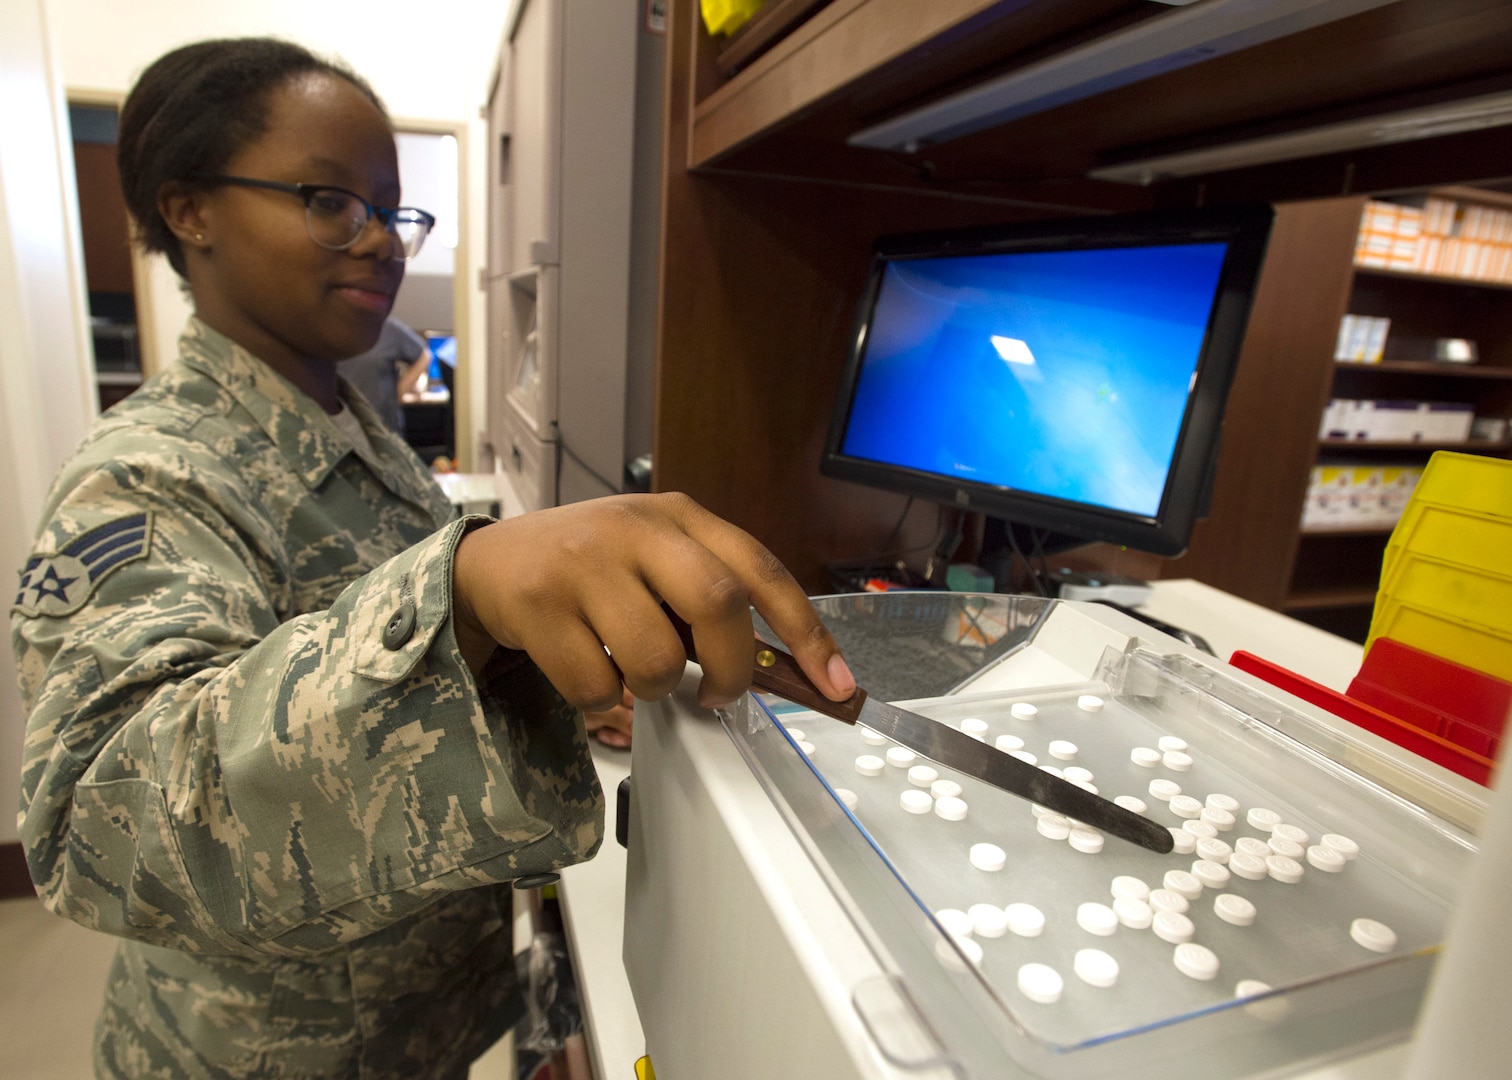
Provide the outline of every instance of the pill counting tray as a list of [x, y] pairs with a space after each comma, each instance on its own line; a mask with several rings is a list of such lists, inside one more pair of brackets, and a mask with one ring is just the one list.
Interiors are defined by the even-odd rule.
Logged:
[[[865, 686], [945, 724], [981, 728], [985, 753], [1004, 735], [1044, 766], [1087, 769], [1101, 795], [1138, 797], [1152, 819], [1181, 830], [1184, 819], [1151, 792], [1151, 781], [1170, 781], [1201, 802], [1218, 793], [1238, 802], [1235, 825], [1218, 839], [1271, 838], [1247, 820], [1252, 809], [1270, 810], [1317, 845], [1326, 833], [1356, 841], [1360, 854], [1333, 873], [1298, 857], [1300, 881], [1230, 879], [1189, 901], [1192, 940], [1217, 958], [1217, 976], [1200, 979], [1177, 969], [1175, 943], [1126, 924], [1099, 935], [1078, 922], [1082, 904], [1113, 906], [1112, 879], [1128, 876], [1160, 889], [1169, 871], [1191, 871], [1198, 854], [1156, 855], [1108, 836], [1094, 853], [1043, 835], [1030, 803], [940, 767], [937, 778], [960, 784], [967, 814], [961, 821], [903, 809], [902, 793], [921, 790], [898, 764], [864, 776], [855, 763], [864, 755], [883, 757], [890, 744], [865, 741], [867, 733], [778, 701], [749, 699], [725, 715], [726, 727], [889, 975], [856, 988], [853, 1003], [886, 1058], [905, 1070], [946, 1068], [962, 1076], [1149, 1077], [1272, 1075], [1402, 1037], [1410, 1030], [1472, 844], [1462, 832], [1311, 749], [1304, 734], [1315, 719], [1230, 677], [1221, 666], [1130, 642], [1106, 649], [1089, 674], [1055, 664], [1056, 600], [919, 597], [823, 599], [819, 606]], [[1030, 904], [1045, 916], [1041, 934], [955, 937], [952, 911]], [[1113, 986], [1093, 986], [1074, 973], [1077, 952], [1097, 948], [1119, 965]], [[1131, 757], [1134, 747], [1158, 748], [1161, 738], [1185, 741], [1190, 767], [1140, 766]], [[1057, 1001], [1037, 1001], [1019, 973], [1025, 964], [1045, 964], [1063, 981]], [[1215, 914], [1219, 894], [1243, 896], [1256, 909], [1252, 925], [1233, 925]], [[995, 672], [1014, 662], [1050, 682], [997, 690]], [[1001, 870], [972, 865], [971, 848], [993, 844], [1007, 856]], [[1369, 923], [1373, 919], [1396, 936], [1385, 952], [1367, 946]], [[1074, 758], [1050, 756], [1050, 742], [1074, 744]]]

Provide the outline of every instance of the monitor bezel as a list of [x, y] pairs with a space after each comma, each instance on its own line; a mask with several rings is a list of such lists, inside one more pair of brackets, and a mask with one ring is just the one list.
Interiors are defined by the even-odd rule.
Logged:
[[[1166, 556], [1180, 555], [1187, 547], [1215, 463], [1224, 410], [1238, 360], [1273, 218], [1270, 206], [1247, 206], [1022, 223], [882, 237], [876, 242], [837, 392], [821, 463], [824, 475], [993, 516], [1018, 524]], [[1147, 516], [845, 455], [842, 451], [882, 282], [888, 265], [898, 261], [984, 255], [1227, 242], [1214, 303], [1195, 368], [1196, 377], [1157, 513]]]

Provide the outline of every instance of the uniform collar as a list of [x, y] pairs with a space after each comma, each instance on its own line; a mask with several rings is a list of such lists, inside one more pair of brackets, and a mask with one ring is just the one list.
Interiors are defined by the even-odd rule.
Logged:
[[[182, 363], [217, 382], [248, 412], [308, 488], [319, 488], [345, 455], [358, 453], [314, 399], [248, 351], [192, 315], [179, 343]], [[421, 506], [432, 507], [439, 491], [422, 490], [413, 468], [400, 468], [408, 460], [399, 435], [390, 431], [363, 397], [343, 380], [339, 383], [343, 398], [355, 414], [374, 447], [378, 460], [361, 457], [391, 491]]]

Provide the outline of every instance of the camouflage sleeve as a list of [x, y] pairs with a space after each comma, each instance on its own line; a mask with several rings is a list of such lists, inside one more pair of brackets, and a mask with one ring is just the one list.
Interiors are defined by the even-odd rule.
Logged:
[[98, 467], [86, 473], [58, 503], [23, 574], [12, 621], [22, 690], [29, 712], [23, 760], [21, 829], [35, 883], [49, 907], [95, 929], [192, 952], [235, 955], [316, 953], [362, 937], [430, 905], [440, 894], [559, 867], [592, 854], [601, 837], [603, 804], [579, 714], [562, 700], [526, 656], [499, 651], [479, 686], [460, 659], [450, 623], [452, 557], [458, 540], [481, 519], [457, 521], [350, 584], [329, 609], [280, 621], [266, 573], [209, 500], [182, 482], [155, 482], [138, 469]]

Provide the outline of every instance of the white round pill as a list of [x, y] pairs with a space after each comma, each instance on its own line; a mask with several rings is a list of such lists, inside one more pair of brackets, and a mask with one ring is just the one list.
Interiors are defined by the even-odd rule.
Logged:
[[1303, 867], [1294, 859], [1280, 855], [1273, 855], [1265, 859], [1269, 876], [1274, 879], [1284, 883], [1293, 884], [1300, 882], [1304, 873]]
[[1119, 973], [1119, 966], [1115, 958], [1101, 950], [1089, 948], [1078, 950], [1074, 956], [1073, 969], [1078, 977], [1090, 985], [1102, 988], [1111, 987], [1116, 983]]
[[1099, 794], [1099, 789], [1093, 783], [1084, 781], [1082, 782], [1075, 782], [1075, 786], [1076, 786], [1093, 794]]
[[1146, 901], [1130, 896], [1119, 896], [1114, 898], [1112, 907], [1120, 923], [1132, 929], [1147, 929], [1152, 925], [1154, 910]]
[[958, 726], [960, 730], [968, 734], [980, 735], [984, 733], [988, 730], [989, 726], [987, 722], [978, 718], [964, 718], [959, 722]]
[[1220, 793], [1211, 793], [1205, 800], [1205, 806], [1214, 809], [1221, 809], [1233, 814], [1237, 812], [1240, 805], [1238, 800], [1228, 795]]
[[939, 777], [938, 770], [931, 766], [925, 765], [917, 765], [909, 768], [907, 776], [910, 783], [920, 788], [929, 788]]
[[1162, 752], [1183, 752], [1189, 749], [1189, 743], [1183, 738], [1168, 735], [1158, 738], [1157, 745]]
[[1076, 744], [1067, 740], [1052, 740], [1047, 747], [1051, 756], [1060, 760], [1074, 760], [1078, 752]]
[[1361, 946], [1379, 953], [1389, 953], [1397, 947], [1398, 938], [1394, 931], [1388, 926], [1376, 920], [1365, 918], [1358, 918], [1352, 921], [1350, 928], [1351, 938]]
[[801, 730], [792, 728], [786, 728], [787, 733], [794, 743], [800, 743], [807, 741], [805, 733]]
[[961, 973], [970, 969], [970, 963], [962, 956], [961, 943], [971, 940], [948, 935], [936, 943], [934, 952], [941, 965], [951, 971]]
[[934, 801], [928, 792], [910, 788], [902, 792], [899, 799], [901, 807], [908, 813], [919, 815], [926, 814], [932, 810]]
[[1001, 847], [990, 843], [978, 843], [972, 845], [969, 852], [969, 858], [972, 865], [978, 869], [991, 872], [1000, 871], [1006, 863], [1006, 853]]
[[1038, 761], [1037, 757], [1031, 752], [1023, 750], [1010, 751], [1010, 755], [1030, 765], [1036, 765]]
[[1005, 753], [1010, 753], [1014, 751], [1023, 749], [1025, 744], [1023, 739], [1015, 735], [1004, 734], [997, 737], [994, 742], [995, 748]]
[[1161, 762], [1162, 758], [1160, 751], [1148, 747], [1138, 746], [1131, 750], [1130, 756], [1132, 763], [1145, 768], [1153, 768]]
[[1272, 830], [1272, 836], [1282, 838], [1304, 846], [1308, 844], [1310, 837], [1307, 831], [1293, 824], [1282, 822], [1274, 826]]
[[1181, 826], [1182, 830], [1199, 839], [1216, 837], [1218, 831], [1216, 827], [1210, 823], [1197, 819], [1184, 820]]
[[1104, 846], [1104, 839], [1103, 834], [1092, 828], [1078, 827], [1072, 829], [1069, 834], [1068, 841], [1072, 848], [1082, 853], [1093, 854], [1101, 852]]
[[1131, 795], [1121, 795], [1114, 797], [1113, 802], [1117, 805], [1136, 814], [1144, 814], [1148, 807], [1144, 801]]
[[1068, 766], [1062, 773], [1064, 779], [1076, 784], [1091, 783], [1096, 779], [1091, 771], [1081, 766]]
[[1195, 850], [1197, 837], [1183, 828], [1171, 828], [1170, 831], [1173, 837], [1173, 854], [1192, 854]]
[[953, 941], [971, 964], [980, 965], [984, 956], [983, 948], [978, 942], [968, 937], [952, 937]]
[[1038, 766], [1041, 771], [1058, 778], [1064, 778], [1064, 772], [1055, 766], [1047, 764], [1043, 764]]
[[1209, 806], [1204, 806], [1200, 813], [1200, 819], [1214, 826], [1221, 832], [1229, 832], [1235, 827], [1236, 819], [1233, 813], [1225, 809]]
[[845, 788], [835, 788], [835, 793], [849, 810], [855, 811], [859, 801], [855, 792]]
[[862, 741], [869, 745], [878, 746], [886, 745], [889, 741], [887, 737], [876, 731], [863, 725], [859, 726]]
[[1181, 794], [1181, 787], [1172, 780], [1161, 778], [1150, 782], [1148, 789], [1150, 795], [1161, 801], [1169, 802], [1172, 798]]
[[1113, 878], [1111, 884], [1111, 893], [1113, 897], [1127, 896], [1142, 901], [1148, 900], [1151, 890], [1147, 883], [1140, 879], [1131, 875], [1120, 875]]
[[1184, 913], [1159, 909], [1155, 914], [1152, 923], [1152, 930], [1158, 938], [1172, 944], [1179, 944], [1191, 940], [1195, 933], [1195, 928], [1191, 919]]
[[1241, 851], [1236, 851], [1231, 855], [1227, 865], [1233, 875], [1249, 880], [1262, 880], [1268, 876], [1268, 868], [1264, 857], [1252, 853]]
[[1240, 980], [1235, 986], [1234, 998], [1241, 998], [1258, 996], [1269, 992], [1273, 989], [1271, 985], [1260, 980], [1250, 979]]
[[[1277, 1022], [1289, 1015], [1291, 1007], [1290, 1002], [1284, 997], [1276, 996], [1244, 1006], [1245, 1012], [1263, 1021]], [[1236, 984], [1234, 996], [1240, 998], [1256, 997], [1270, 993], [1273, 988], [1261, 980], [1245, 979]]]
[[1006, 905], [1004, 912], [1008, 929], [1017, 936], [1026, 937], [1038, 937], [1043, 931], [1046, 920], [1040, 909], [1030, 904], [1018, 902]]
[[943, 820], [956, 821], [963, 820], [968, 814], [968, 805], [958, 797], [950, 796], [944, 796], [934, 801], [934, 813]]
[[1000, 938], [1007, 932], [1008, 922], [1004, 909], [992, 904], [980, 903], [971, 906], [966, 913], [976, 934], [985, 938]]
[[1307, 848], [1306, 853], [1307, 862], [1314, 867], [1325, 872], [1336, 873], [1341, 872], [1347, 864], [1344, 856], [1334, 849], [1320, 844]]
[[1104, 702], [1102, 698], [1095, 695], [1080, 695], [1077, 700], [1077, 706], [1082, 710], [1088, 712], [1099, 712], [1103, 710], [1104, 706]]
[[1067, 840], [1071, 832], [1071, 826], [1068, 820], [1057, 814], [1049, 813], [1039, 817], [1036, 823], [1036, 829], [1039, 834], [1049, 839], [1056, 840]]
[[961, 785], [955, 781], [947, 780], [937, 780], [930, 785], [930, 792], [936, 798], [958, 797], [962, 791]]
[[934, 911], [935, 918], [948, 933], [955, 937], [970, 937], [974, 930], [974, 924], [968, 913], [957, 909], [947, 908]]
[[1033, 720], [1038, 714], [1038, 707], [1028, 702], [1016, 702], [1011, 706], [1010, 713], [1014, 718], [1024, 720]]
[[1193, 818], [1202, 818], [1202, 803], [1190, 796], [1171, 796], [1170, 801], [1170, 812], [1178, 817]]
[[1200, 859], [1223, 865], [1227, 865], [1233, 853], [1233, 849], [1228, 843], [1214, 837], [1199, 837], [1196, 843], [1196, 852]]
[[1267, 833], [1274, 829], [1276, 825], [1281, 823], [1281, 816], [1274, 811], [1259, 807], [1252, 807], [1247, 811], [1246, 820], [1250, 826]]
[[878, 776], [884, 771], [885, 765], [883, 759], [874, 755], [861, 755], [855, 759], [855, 767], [857, 772], [865, 776]]
[[1358, 844], [1348, 837], [1338, 834], [1325, 834], [1319, 838], [1322, 845], [1336, 851], [1347, 860], [1352, 860], [1358, 856], [1360, 849]]
[[1202, 804], [1192, 796], [1179, 794], [1172, 797], [1169, 801], [1171, 811], [1180, 817], [1190, 819], [1198, 819], [1203, 809]]
[[811, 757], [815, 754], [817, 747], [812, 743], [806, 740], [798, 741], [798, 746], [805, 755]]
[[1189, 910], [1190, 904], [1186, 897], [1169, 889], [1161, 888], [1150, 891], [1149, 902], [1155, 911], [1168, 911], [1178, 913], [1185, 913]]
[[1178, 970], [1191, 978], [1204, 981], [1215, 979], [1220, 966], [1217, 956], [1205, 946], [1189, 942], [1178, 945], [1174, 951], [1174, 963]]
[[1197, 899], [1201, 895], [1203, 888], [1202, 882], [1192, 873], [1177, 869], [1166, 871], [1163, 877], [1163, 887], [1179, 894], [1190, 900]]
[[1166, 768], [1181, 772], [1190, 771], [1193, 765], [1193, 758], [1188, 754], [1181, 751], [1166, 751], [1162, 756], [1162, 762]]
[[1017, 984], [1021, 993], [1032, 1001], [1044, 1004], [1050, 1004], [1059, 1000], [1063, 990], [1063, 978], [1052, 968], [1042, 963], [1029, 963], [1021, 966], [1017, 974]]
[[1301, 844], [1289, 839], [1277, 836], [1273, 836], [1268, 845], [1272, 854], [1281, 856], [1295, 860], [1300, 860], [1304, 855], [1305, 849]]
[[1087, 902], [1078, 905], [1076, 919], [1079, 926], [1088, 932], [1100, 936], [1109, 936], [1116, 932], [1119, 922], [1116, 914], [1110, 906], [1095, 902]]
[[905, 768], [911, 765], [916, 759], [917, 755], [912, 751], [903, 747], [895, 746], [888, 749], [885, 754], [886, 760], [889, 765], [901, 768]]
[[1267, 842], [1253, 837], [1240, 837], [1233, 842], [1236, 852], [1257, 856], [1263, 859], [1269, 855], [1274, 853]]
[[1231, 876], [1227, 866], [1204, 857], [1193, 862], [1191, 872], [1205, 888], [1220, 888], [1228, 884]]
[[1246, 898], [1233, 893], [1221, 893], [1214, 899], [1214, 910], [1218, 917], [1231, 924], [1238, 926], [1248, 926], [1254, 922], [1256, 915], [1255, 905]]

